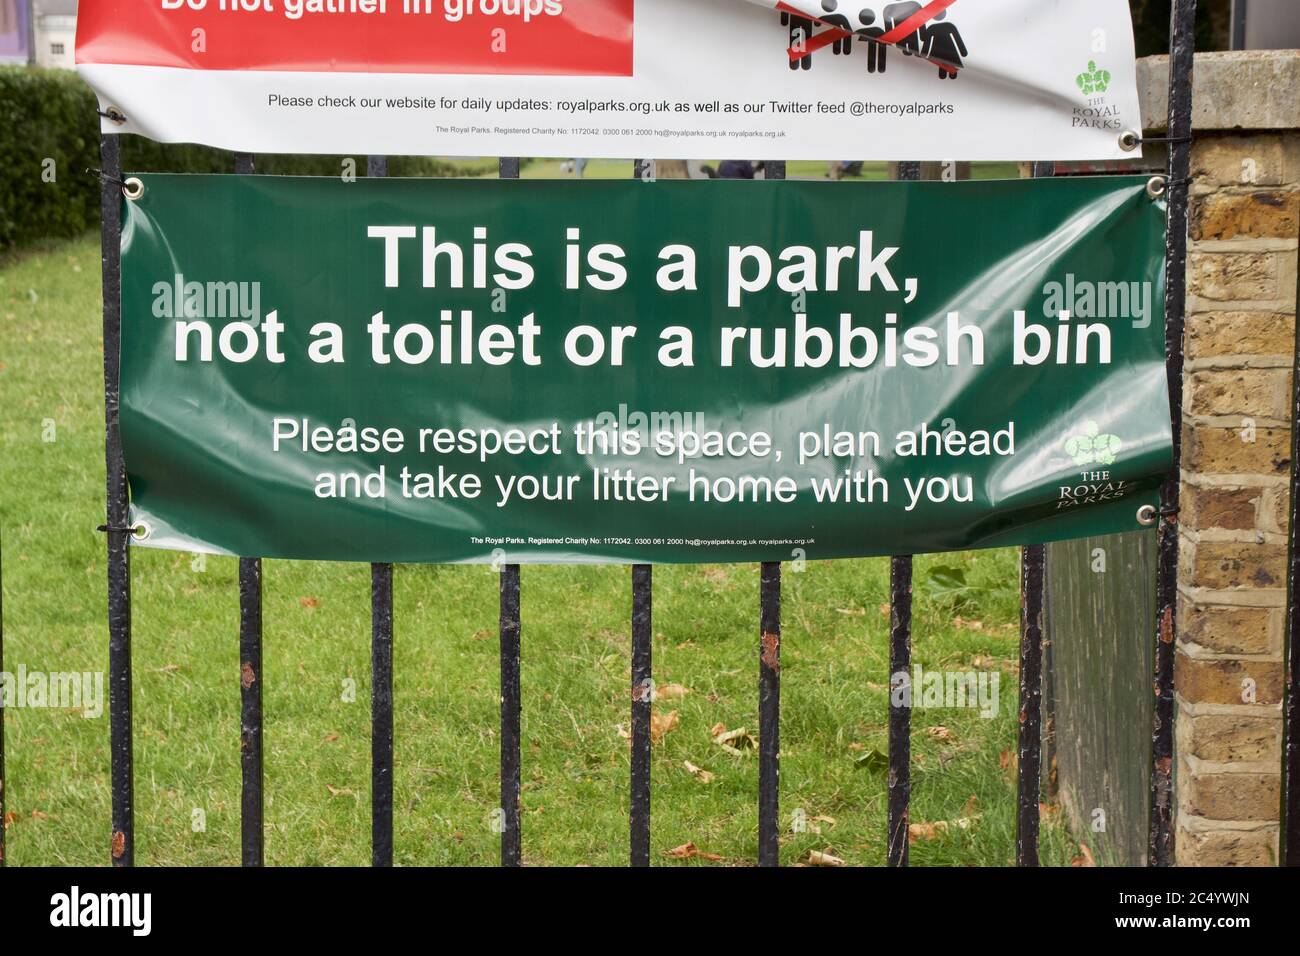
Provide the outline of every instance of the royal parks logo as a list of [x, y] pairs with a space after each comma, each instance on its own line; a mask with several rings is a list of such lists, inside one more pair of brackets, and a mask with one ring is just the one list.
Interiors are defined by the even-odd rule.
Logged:
[[1084, 420], [1062, 440], [1061, 447], [1079, 471], [1078, 481], [1059, 485], [1057, 510], [1062, 510], [1083, 505], [1114, 501], [1126, 496], [1134, 487], [1131, 482], [1114, 478], [1109, 469], [1116, 461], [1124, 446], [1122, 439], [1117, 435], [1102, 430], [1096, 421]]
[[1076, 75], [1075, 84], [1084, 98], [1084, 102], [1074, 105], [1072, 115], [1072, 127], [1078, 129], [1121, 130], [1123, 126], [1119, 108], [1110, 102], [1107, 93], [1111, 85], [1111, 73], [1094, 59], [1090, 59], [1085, 69]]
[[1096, 94], [1105, 94], [1111, 82], [1111, 74], [1106, 70], [1099, 68], [1094, 60], [1090, 60], [1087, 65], [1087, 69], [1076, 76], [1076, 84], [1085, 96], [1092, 96]]
[[1064, 442], [1064, 449], [1077, 466], [1084, 467], [1092, 465], [1110, 466], [1114, 463], [1123, 446], [1121, 439], [1117, 435], [1102, 433], [1096, 421], [1086, 421], [1076, 433], [1070, 435]]

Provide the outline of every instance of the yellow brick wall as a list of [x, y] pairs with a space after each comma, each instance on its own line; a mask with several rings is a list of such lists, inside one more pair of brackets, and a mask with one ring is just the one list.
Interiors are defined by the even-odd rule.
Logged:
[[1199, 133], [1194, 145], [1189, 253], [1180, 546], [1180, 624], [1176, 663], [1177, 727], [1177, 861], [1179, 865], [1273, 865], [1277, 861], [1292, 372], [1295, 331], [1297, 233], [1300, 228], [1300, 132]]

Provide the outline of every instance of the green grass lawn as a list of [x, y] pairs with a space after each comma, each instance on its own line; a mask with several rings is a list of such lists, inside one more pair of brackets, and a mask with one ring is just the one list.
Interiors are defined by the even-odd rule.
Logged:
[[[98, 239], [88, 238], [42, 246], [0, 264], [0, 522], [3, 535], [4, 664], [9, 671], [104, 671], [107, 663], [103, 522], [103, 398]], [[146, 865], [236, 865], [239, 859], [239, 686], [236, 561], [137, 548], [133, 553], [137, 861]], [[622, 864], [627, 854], [629, 655], [630, 574], [626, 567], [523, 569], [523, 844], [528, 864]], [[267, 562], [264, 677], [268, 864], [363, 865], [369, 863], [369, 568], [346, 563]], [[785, 577], [781, 793], [783, 864], [801, 863], [811, 850], [827, 851], [854, 865], [884, 862], [887, 734], [887, 562], [867, 560], [816, 564]], [[399, 864], [495, 864], [499, 855], [491, 817], [498, 804], [497, 580], [487, 567], [401, 567], [396, 572], [396, 859]], [[738, 865], [756, 858], [757, 757], [726, 754], [710, 737], [714, 724], [757, 731], [758, 571], [749, 566], [662, 567], [655, 571], [655, 679], [688, 688], [686, 697], [656, 704], [658, 714], [678, 711], [678, 724], [655, 746], [653, 760], [653, 851], [655, 864], [675, 863], [664, 852], [687, 842]], [[992, 669], [1001, 674], [1000, 713], [986, 720], [970, 710], [915, 710], [912, 819], [919, 824], [963, 820], [970, 825], [933, 829], [911, 847], [916, 865], [1010, 864], [1014, 851], [1016, 684], [1017, 553], [996, 551], [918, 559], [914, 656], [925, 668]], [[12, 709], [6, 715], [10, 864], [104, 864], [109, 857], [109, 721], [58, 710]], [[1043, 828], [1043, 862], [1067, 864], [1077, 849], [1049, 812]], [[963, 568], [970, 589], [956, 594], [931, 585], [936, 565]], [[687, 762], [713, 775], [709, 783], [685, 769]]]

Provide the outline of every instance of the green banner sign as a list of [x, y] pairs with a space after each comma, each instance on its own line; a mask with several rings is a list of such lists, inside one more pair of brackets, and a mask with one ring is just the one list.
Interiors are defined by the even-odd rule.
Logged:
[[122, 432], [140, 544], [250, 556], [400, 562], [771, 561], [914, 553], [1035, 542], [1140, 528], [1138, 516], [1172, 463], [1163, 338], [1164, 211], [1137, 177], [950, 183], [685, 182], [516, 182], [143, 175], [144, 196], [126, 203], [123, 238]]

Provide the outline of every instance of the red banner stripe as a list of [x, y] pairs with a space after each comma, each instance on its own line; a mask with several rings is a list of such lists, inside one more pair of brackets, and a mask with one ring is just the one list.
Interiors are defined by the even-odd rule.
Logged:
[[348, 4], [337, 3], [348, 12], [306, 14], [291, 20], [283, 3], [251, 11], [222, 9], [212, 0], [202, 9], [163, 9], [157, 0], [79, 0], [76, 59], [79, 64], [121, 64], [203, 70], [262, 70], [306, 72], [632, 76], [634, 0], [587, 0], [581, 5], [551, 6], [558, 13], [549, 15], [466, 14], [454, 22], [446, 17], [443, 3], [412, 2], [410, 14], [401, 0], [367, 0], [356, 7], [374, 12], [352, 12]]

